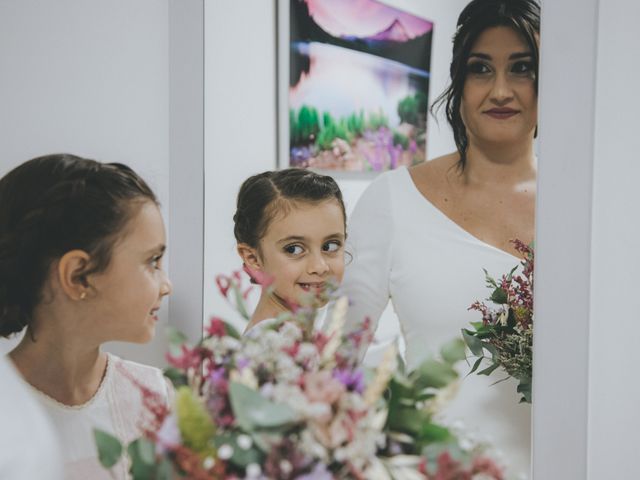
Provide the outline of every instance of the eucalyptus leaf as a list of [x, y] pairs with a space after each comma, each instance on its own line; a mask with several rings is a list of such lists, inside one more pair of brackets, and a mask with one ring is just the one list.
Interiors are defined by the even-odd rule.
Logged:
[[463, 339], [471, 351], [475, 356], [482, 356], [483, 352], [483, 348], [481, 340], [474, 336], [472, 332], [466, 329], [462, 329], [462, 335]]
[[101, 430], [94, 428], [93, 433], [98, 452], [98, 458], [102, 466], [108, 469], [112, 468], [117, 463], [121, 456], [123, 451], [123, 446], [119, 440], [114, 436]]
[[152, 479], [156, 477], [155, 452], [155, 447], [152, 442], [144, 438], [139, 438], [129, 444], [127, 451], [131, 460], [130, 472], [134, 480]]
[[443, 359], [449, 364], [453, 364], [466, 358], [465, 343], [461, 338], [456, 338], [444, 344], [440, 351]]
[[251, 431], [257, 429], [267, 429], [287, 426], [300, 420], [297, 415], [291, 408], [284, 404], [272, 402], [264, 397], [257, 391], [237, 382], [231, 382], [229, 386], [229, 395], [233, 412], [240, 427], [246, 431]]
[[438, 361], [434, 359], [427, 359], [414, 370], [410, 376], [414, 383], [414, 388], [418, 390], [422, 390], [429, 387], [442, 388], [458, 378], [458, 374], [450, 364]]

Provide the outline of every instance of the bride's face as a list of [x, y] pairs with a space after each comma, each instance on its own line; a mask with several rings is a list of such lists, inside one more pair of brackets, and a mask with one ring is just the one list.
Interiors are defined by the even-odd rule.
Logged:
[[537, 123], [537, 97], [535, 89], [535, 71], [531, 49], [520, 35], [510, 27], [494, 27], [486, 30], [479, 36], [472, 48], [467, 63], [467, 72], [461, 105], [461, 116], [465, 125], [470, 143], [516, 143], [532, 139]]
[[344, 253], [345, 231], [343, 213], [339, 203], [332, 199], [320, 203], [290, 202], [291, 208], [281, 214], [276, 214], [260, 243], [260, 266], [263, 271], [274, 279], [274, 293], [282, 299], [299, 303], [311, 293], [321, 292], [329, 281], [340, 283], [344, 272]]

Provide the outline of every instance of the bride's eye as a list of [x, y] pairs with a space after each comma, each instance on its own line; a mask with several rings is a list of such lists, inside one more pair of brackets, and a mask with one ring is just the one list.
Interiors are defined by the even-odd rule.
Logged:
[[491, 72], [491, 70], [487, 64], [483, 62], [475, 61], [467, 64], [467, 72], [474, 75], [483, 75], [487, 74]]
[[300, 245], [295, 244], [291, 244], [284, 247], [284, 251], [289, 254], [294, 256], [302, 254], [304, 250], [303, 249]]
[[532, 61], [519, 61], [514, 63], [511, 69], [512, 73], [522, 76], [534, 76], [534, 67]]
[[338, 251], [342, 245], [340, 242], [336, 241], [332, 241], [325, 243], [323, 246], [323, 251], [332, 253]]

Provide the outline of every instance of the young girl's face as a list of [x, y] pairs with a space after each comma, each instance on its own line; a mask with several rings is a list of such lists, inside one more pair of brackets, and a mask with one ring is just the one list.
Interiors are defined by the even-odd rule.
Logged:
[[94, 303], [95, 317], [102, 340], [115, 340], [142, 343], [149, 341], [154, 334], [162, 298], [171, 292], [171, 284], [161, 265], [166, 243], [164, 226], [161, 214], [157, 206], [152, 202], [145, 202], [126, 227], [126, 232], [123, 238], [116, 241], [112, 253], [110, 263], [105, 271], [94, 275], [90, 281], [97, 294], [89, 300]]
[[276, 215], [269, 225], [265, 234], [260, 242], [260, 257], [262, 270], [274, 279], [275, 294], [282, 299], [299, 303], [311, 292], [315, 293], [323, 290], [327, 281], [331, 279], [339, 284], [342, 280], [344, 271], [345, 222], [342, 208], [336, 199], [330, 199], [320, 203], [292, 202], [290, 210], [284, 215]]

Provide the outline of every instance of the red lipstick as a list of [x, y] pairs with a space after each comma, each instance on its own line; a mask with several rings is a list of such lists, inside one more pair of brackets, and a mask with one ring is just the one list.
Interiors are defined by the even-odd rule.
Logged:
[[503, 107], [498, 107], [482, 112], [486, 114], [493, 118], [501, 120], [510, 118], [518, 114], [520, 111], [509, 108]]

